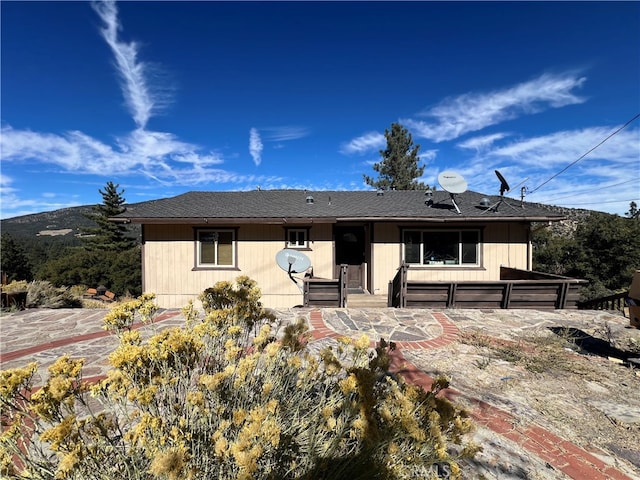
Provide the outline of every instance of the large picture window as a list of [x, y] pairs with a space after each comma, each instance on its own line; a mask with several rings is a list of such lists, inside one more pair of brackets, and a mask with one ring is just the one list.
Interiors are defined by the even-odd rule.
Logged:
[[405, 262], [409, 264], [444, 267], [451, 266], [480, 266], [480, 234], [479, 230], [403, 230], [403, 243], [404, 247], [403, 256]]
[[235, 232], [232, 230], [207, 230], [197, 230], [197, 256], [196, 263], [198, 267], [230, 267], [234, 266], [235, 260]]

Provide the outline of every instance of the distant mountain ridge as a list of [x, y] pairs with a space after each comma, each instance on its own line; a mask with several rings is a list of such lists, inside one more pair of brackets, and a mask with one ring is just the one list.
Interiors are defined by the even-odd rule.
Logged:
[[549, 228], [554, 235], [563, 236], [572, 236], [576, 230], [578, 223], [584, 220], [593, 213], [607, 213], [590, 210], [570, 208], [537, 203], [532, 203], [532, 204], [550, 211], [564, 215], [567, 218], [558, 222], [553, 222]]
[[[85, 216], [93, 212], [93, 205], [83, 205], [85, 206], [69, 207], [47, 212], [26, 215], [0, 220], [0, 232], [9, 234], [16, 239], [31, 239], [44, 236], [48, 238], [54, 237], [62, 237], [66, 239], [70, 237], [77, 237], [81, 235], [84, 228], [97, 226], [94, 222]], [[132, 231], [136, 232], [136, 237], [139, 230], [139, 226], [131, 226]]]

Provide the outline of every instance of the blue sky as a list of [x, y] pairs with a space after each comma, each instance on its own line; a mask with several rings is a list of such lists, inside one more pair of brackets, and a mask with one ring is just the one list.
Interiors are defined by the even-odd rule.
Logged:
[[423, 181], [434, 186], [441, 170], [455, 170], [466, 178], [470, 190], [498, 195], [497, 168], [513, 187], [506, 195], [518, 199], [523, 186], [528, 201], [625, 214], [631, 200], [640, 203], [640, 119], [633, 120], [640, 112], [640, 2], [395, 2], [129, 2], [1, 2], [1, 212], [2, 218], [103, 201], [98, 191], [108, 180], [120, 184], [129, 203], [176, 195], [191, 190], [237, 190], [285, 188], [352, 190], [370, 189], [362, 179], [380, 159], [379, 150], [385, 147], [384, 130], [399, 121], [411, 132], [426, 167]]

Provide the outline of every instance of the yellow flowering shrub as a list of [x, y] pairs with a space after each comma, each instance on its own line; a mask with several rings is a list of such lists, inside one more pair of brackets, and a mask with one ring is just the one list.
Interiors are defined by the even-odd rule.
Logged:
[[137, 298], [126, 302], [117, 304], [109, 311], [103, 320], [103, 328], [120, 334], [131, 329], [135, 321], [138, 320], [144, 323], [150, 323], [158, 310], [158, 306], [154, 302], [156, 294], [146, 293]]
[[388, 373], [389, 351], [393, 346], [383, 342], [371, 349], [369, 337], [345, 338], [315, 354], [307, 346], [309, 335], [301, 320], [281, 330], [274, 316], [262, 308], [256, 283], [243, 276], [234, 283], [222, 282], [202, 294], [203, 314], [191, 304], [184, 309], [185, 327], [164, 329], [146, 340], [130, 328], [135, 318], [150, 322], [157, 309], [151, 303], [149, 295], [111, 312], [105, 324], [118, 333], [119, 345], [109, 356], [111, 368], [106, 378], [92, 387], [82, 382], [82, 361], [63, 356], [49, 368], [49, 378], [41, 389], [34, 389], [31, 383], [38, 365], [0, 372], [0, 394], [3, 430], [0, 440], [0, 474], [6, 478], [55, 479], [310, 479], [397, 479], [436, 478], [436, 470], [445, 464], [453, 479], [463, 476], [457, 458], [474, 453], [474, 447], [463, 440], [472, 427], [465, 413], [436, 393], [447, 385], [440, 380], [430, 392], [408, 385]]

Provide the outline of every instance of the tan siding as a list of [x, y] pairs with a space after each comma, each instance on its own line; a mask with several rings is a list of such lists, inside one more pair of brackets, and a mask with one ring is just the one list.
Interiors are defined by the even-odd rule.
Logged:
[[372, 252], [372, 285], [374, 294], [387, 294], [388, 282], [393, 279], [401, 262], [401, 252], [399, 243], [400, 231], [396, 224], [385, 223], [374, 225]]
[[312, 227], [310, 231], [310, 245], [311, 251], [305, 253], [310, 257], [312, 264], [314, 276], [322, 278], [334, 278], [334, 252], [332, 234], [333, 224], [320, 224]]
[[[268, 307], [288, 307], [304, 303], [301, 291], [285, 272], [278, 267], [275, 261], [275, 257], [278, 251], [285, 247], [285, 231], [282, 225], [243, 225], [237, 229], [237, 269], [205, 270], [194, 270], [195, 254], [194, 231], [192, 226], [158, 225], [146, 225], [145, 229], [146, 239], [145, 250], [145, 291], [157, 293], [159, 304], [164, 307], [181, 307], [190, 299], [194, 298], [205, 289], [222, 280], [230, 281], [241, 275], [246, 275], [257, 281], [263, 295], [262, 301]], [[318, 225], [310, 228], [310, 250], [304, 251], [311, 259], [315, 275], [331, 278], [332, 262], [331, 225]], [[302, 278], [304, 274], [299, 274], [294, 277]]]
[[[237, 269], [205, 270], [194, 270], [195, 259], [194, 227], [187, 225], [145, 225], [144, 268], [144, 291], [156, 293], [161, 307], [180, 307], [207, 288], [222, 280], [230, 281], [241, 275], [246, 275], [257, 281], [263, 295], [262, 300], [266, 307], [289, 307], [303, 304], [303, 297], [300, 290], [276, 264], [275, 257], [278, 251], [285, 247], [285, 225], [243, 225], [237, 228]], [[440, 280], [449, 281], [498, 280], [500, 265], [526, 269], [528, 264], [528, 226], [524, 224], [507, 224], [490, 224], [483, 229], [482, 267], [473, 269], [461, 268], [420, 269], [410, 268], [408, 274], [410, 280]], [[374, 224], [371, 251], [371, 286], [374, 294], [386, 294], [389, 281], [394, 277], [401, 262], [400, 227], [394, 223]], [[332, 238], [333, 226], [329, 224], [311, 225], [309, 232], [309, 250], [303, 250], [310, 259], [315, 277], [334, 278], [334, 250]], [[293, 275], [302, 279], [303, 274]]]

